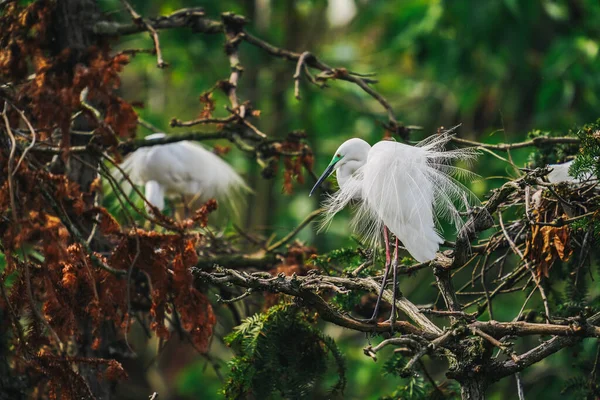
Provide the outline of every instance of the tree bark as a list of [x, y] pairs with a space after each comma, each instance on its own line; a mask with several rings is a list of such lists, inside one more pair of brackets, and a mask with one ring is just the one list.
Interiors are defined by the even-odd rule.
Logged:
[[[54, 51], [57, 55], [67, 48], [70, 52], [73, 68], [78, 64], [85, 64], [87, 50], [92, 46], [98, 44], [97, 39], [90, 28], [99, 20], [101, 15], [96, 0], [58, 0], [56, 4], [53, 27], [56, 46]], [[91, 325], [88, 318], [79, 319], [82, 334], [77, 345], [78, 355], [87, 358], [115, 358], [109, 354], [109, 347], [115, 340], [114, 334], [111, 334], [111, 329], [102, 329], [101, 344], [97, 350], [92, 349], [93, 338]], [[97, 176], [97, 170], [90, 166], [99, 166], [99, 160], [92, 154], [84, 153], [79, 155], [80, 161], [72, 157], [68, 161], [65, 170], [70, 180], [78, 183], [83, 193], [88, 192], [91, 184]], [[113, 386], [107, 381], [98, 379], [99, 373], [97, 365], [82, 363], [79, 368], [80, 374], [86, 381], [93, 395], [98, 399], [109, 400], [113, 393]], [[92, 223], [78, 219], [74, 214], [72, 220], [86, 237], [92, 232]], [[71, 146], [86, 145], [89, 141], [92, 135], [82, 134], [71, 134]], [[85, 118], [79, 117], [73, 123], [73, 129], [81, 131], [89, 131], [90, 127]], [[94, 198], [86, 195], [85, 199], [89, 206], [93, 206]], [[91, 247], [97, 247], [94, 242]]]
[[461, 386], [461, 396], [462, 400], [480, 400], [485, 399], [485, 393], [487, 388], [487, 384], [484, 379], [470, 378], [460, 382]]

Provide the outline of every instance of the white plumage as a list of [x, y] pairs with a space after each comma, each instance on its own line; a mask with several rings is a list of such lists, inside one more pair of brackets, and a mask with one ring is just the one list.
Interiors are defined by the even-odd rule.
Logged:
[[[237, 215], [239, 211], [238, 207], [243, 196], [250, 191], [240, 176], [223, 160], [217, 155], [198, 144], [188, 141], [181, 141], [162, 145], [142, 147], [127, 156], [121, 166], [131, 179], [134, 184], [145, 187], [145, 196], [150, 203], [162, 210], [165, 204], [164, 197], [179, 200], [183, 198], [191, 210], [211, 199], [215, 198], [220, 206]], [[167, 136], [163, 133], [146, 136], [147, 140], [161, 139]]]
[[391, 141], [378, 142], [372, 147], [360, 139], [350, 139], [341, 145], [328, 168], [316, 186], [329, 174], [335, 170], [340, 189], [325, 202], [326, 214], [324, 226], [353, 199], [360, 201], [351, 226], [374, 246], [381, 241], [381, 233], [385, 225], [400, 240], [411, 255], [419, 262], [432, 260], [444, 240], [436, 226], [438, 217], [448, 218], [458, 229], [463, 223], [458, 211], [470, 202], [475, 202], [476, 198], [468, 189], [454, 179], [453, 175], [474, 175], [468, 171], [450, 165], [451, 161], [472, 159], [478, 154], [472, 149], [442, 151], [451, 136], [447, 134], [433, 136], [414, 146]]
[[568, 182], [579, 183], [580, 181], [569, 174], [569, 169], [573, 162], [574, 161], [570, 161], [565, 163], [559, 164], [551, 164], [547, 166], [552, 169], [547, 176], [549, 182], [552, 183]]

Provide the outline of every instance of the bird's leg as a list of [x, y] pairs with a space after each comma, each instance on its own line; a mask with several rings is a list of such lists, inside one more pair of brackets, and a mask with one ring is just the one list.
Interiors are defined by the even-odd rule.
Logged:
[[391, 312], [389, 320], [391, 328], [392, 333], [393, 333], [396, 320], [396, 306], [397, 286], [398, 282], [397, 281], [397, 273], [399, 258], [398, 252], [399, 252], [398, 238], [395, 239], [395, 244], [394, 259], [392, 263], [393, 274], [392, 291], [392, 295]]
[[375, 323], [379, 310], [382, 297], [387, 281], [387, 279], [391, 262], [389, 244], [388, 229], [384, 224], [384, 239], [386, 251], [386, 257], [385, 268], [384, 272], [381, 286], [375, 306], [373, 314], [369, 319], [364, 322], [368, 323]]

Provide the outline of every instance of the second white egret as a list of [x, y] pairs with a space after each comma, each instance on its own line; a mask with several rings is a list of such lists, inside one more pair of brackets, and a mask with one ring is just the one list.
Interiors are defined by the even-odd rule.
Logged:
[[[573, 160], [559, 164], [549, 164], [548, 166], [551, 170], [547, 177], [548, 181], [551, 183], [559, 183], [566, 182], [572, 184], [578, 184], [585, 183], [589, 181], [594, 181], [596, 180], [593, 173], [589, 172], [582, 174], [579, 179], [570, 174], [570, 168], [574, 161]], [[600, 160], [595, 159], [596, 163]]]
[[[181, 141], [171, 143], [142, 147], [127, 156], [121, 166], [134, 184], [144, 186], [145, 190], [145, 196], [149, 203], [161, 210], [165, 207], [165, 198], [180, 200], [192, 210], [212, 198], [216, 199], [220, 206], [225, 206], [226, 211], [237, 216], [239, 212], [239, 206], [245, 194], [251, 191], [240, 176], [234, 171], [232, 167], [217, 155], [199, 144], [188, 141]], [[167, 137], [163, 132], [146, 136], [146, 140], [152, 140], [161, 139]]]
[[[359, 205], [352, 222], [353, 229], [374, 247], [381, 242], [382, 230], [386, 254], [386, 266], [379, 296], [371, 321], [375, 320], [391, 264], [388, 230], [396, 236], [396, 259], [393, 264], [394, 298], [396, 293], [396, 280], [398, 239], [417, 261], [424, 262], [434, 259], [439, 247], [444, 241], [436, 225], [439, 216], [448, 219], [458, 230], [462, 224], [460, 210], [477, 201], [475, 196], [463, 185], [455, 179], [456, 175], [475, 175], [468, 171], [451, 165], [452, 161], [473, 159], [478, 153], [473, 149], [461, 149], [444, 151], [444, 146], [452, 136], [446, 133], [432, 136], [414, 146], [391, 141], [380, 141], [372, 147], [362, 139], [354, 138], [346, 141], [337, 150], [330, 163], [313, 188], [311, 194], [334, 170], [340, 189], [325, 202], [325, 225], [342, 209], [353, 200], [359, 200]], [[395, 319], [395, 300], [392, 304], [392, 319]]]

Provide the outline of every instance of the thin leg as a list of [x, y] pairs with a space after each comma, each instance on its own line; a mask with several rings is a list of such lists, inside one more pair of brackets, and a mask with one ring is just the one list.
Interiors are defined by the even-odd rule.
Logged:
[[391, 258], [390, 255], [389, 243], [388, 230], [386, 226], [384, 226], [384, 237], [386, 252], [386, 260], [384, 273], [382, 282], [378, 297], [376, 303], [373, 314], [371, 318], [364, 322], [371, 323], [375, 323], [378, 314], [383, 293], [385, 289], [386, 284], [391, 262], [390, 261]]
[[396, 238], [395, 243], [394, 259], [392, 263], [393, 272], [392, 293], [393, 294], [391, 306], [391, 314], [389, 319], [391, 327], [392, 333], [394, 329], [394, 325], [396, 321], [396, 307], [397, 285], [397, 272], [399, 260], [398, 250], [399, 244], [398, 238]]

